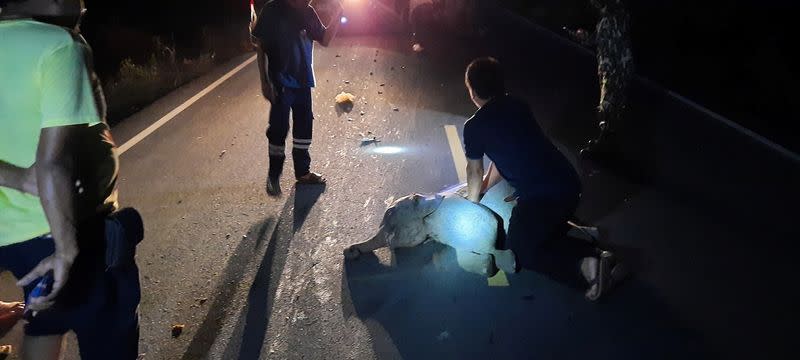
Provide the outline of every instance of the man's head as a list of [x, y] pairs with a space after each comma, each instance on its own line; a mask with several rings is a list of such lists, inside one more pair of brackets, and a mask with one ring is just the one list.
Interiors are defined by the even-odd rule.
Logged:
[[4, 15], [32, 16], [59, 17], [79, 17], [84, 7], [83, 0], [0, 0], [0, 6]]
[[479, 108], [486, 104], [490, 100], [495, 97], [504, 95], [506, 93], [503, 72], [499, 62], [495, 59], [490, 57], [482, 57], [474, 60], [468, 65], [465, 76], [465, 82], [472, 100]]
[[307, 7], [311, 4], [311, 0], [283, 0], [285, 1], [291, 6], [299, 9]]

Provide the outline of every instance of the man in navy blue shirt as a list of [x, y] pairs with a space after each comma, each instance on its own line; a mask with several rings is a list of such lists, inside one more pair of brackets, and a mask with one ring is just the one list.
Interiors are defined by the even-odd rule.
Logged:
[[[596, 300], [609, 289], [623, 269], [615, 266], [611, 252], [597, 250], [588, 243], [568, 240], [565, 236], [569, 220], [577, 208], [581, 190], [580, 179], [572, 165], [544, 134], [526, 102], [506, 94], [502, 70], [498, 61], [492, 58], [481, 58], [473, 61], [467, 68], [465, 81], [471, 98], [479, 109], [464, 125], [464, 136], [468, 181], [468, 200], [479, 202], [481, 193], [503, 178], [516, 190], [516, 203], [509, 222], [506, 246], [515, 252], [518, 266], [543, 273], [559, 280], [578, 286], [590, 285], [585, 296], [591, 300]], [[489, 173], [484, 180], [483, 158], [485, 154], [492, 162]]]
[[312, 139], [312, 126], [313, 118], [311, 96], [311, 88], [315, 86], [313, 67], [313, 41], [317, 41], [324, 46], [328, 46], [338, 30], [342, 9], [340, 5], [329, 27], [324, 26], [308, 0], [273, 0], [265, 5], [262, 9], [252, 33], [257, 46], [258, 62], [263, 95], [271, 104], [271, 108], [267, 133], [269, 145], [269, 167], [267, 185], [268, 195], [276, 196], [280, 194], [279, 178], [282, 172], [285, 158], [285, 142], [289, 127], [289, 114], [293, 113], [293, 144], [292, 151], [295, 175], [298, 184], [324, 184], [326, 179], [321, 175], [310, 171], [310, 161], [309, 149]]

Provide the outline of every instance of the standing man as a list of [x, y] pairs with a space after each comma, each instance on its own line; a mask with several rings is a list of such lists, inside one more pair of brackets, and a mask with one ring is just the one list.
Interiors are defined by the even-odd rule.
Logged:
[[601, 156], [610, 151], [615, 142], [615, 131], [623, 117], [626, 107], [628, 85], [634, 71], [630, 37], [630, 19], [622, 0], [590, 0], [594, 7], [598, 9], [601, 17], [597, 25], [595, 37], [597, 49], [598, 73], [601, 91], [598, 109], [598, 116], [600, 132], [597, 138], [590, 141], [580, 152], [581, 156], [588, 157]]
[[[89, 48], [72, 27], [67, 29], [32, 20], [33, 16], [51, 19], [71, 18], [74, 26], [83, 11], [81, 0], [0, 0], [0, 98], [0, 188], [0, 267], [12, 271], [24, 291], [29, 319], [25, 327], [23, 359], [59, 359], [64, 333], [74, 331], [78, 338], [81, 359], [135, 359], [138, 355], [138, 306], [140, 294], [136, 264], [111, 269], [107, 267], [104, 217], [117, 208], [116, 195], [117, 161], [114, 142], [104, 121], [105, 107], [99, 82], [91, 69]], [[39, 280], [49, 274], [53, 279], [52, 291], [47, 296], [28, 298]]]
[[269, 168], [266, 188], [269, 195], [276, 196], [281, 193], [279, 181], [285, 159], [285, 141], [288, 133], [290, 111], [293, 116], [293, 141], [292, 152], [295, 176], [298, 184], [324, 184], [326, 180], [322, 175], [310, 171], [310, 160], [309, 148], [311, 144], [313, 119], [311, 89], [315, 84], [313, 68], [313, 41], [317, 41], [324, 46], [328, 46], [338, 30], [343, 9], [340, 3], [328, 28], [323, 25], [309, 0], [274, 0], [264, 6], [259, 16], [253, 32], [257, 45], [258, 62], [263, 95], [271, 104], [267, 136], [269, 144]]
[[[622, 270], [616, 267], [611, 252], [597, 250], [586, 242], [566, 239], [567, 222], [577, 209], [581, 188], [579, 176], [569, 162], [543, 133], [526, 103], [506, 94], [502, 70], [498, 61], [492, 58], [478, 58], [469, 65], [466, 72], [466, 83], [471, 99], [479, 109], [464, 125], [464, 139], [467, 162], [468, 199], [474, 202], [480, 201], [480, 195], [503, 178], [516, 190], [516, 202], [509, 223], [505, 246], [515, 252], [518, 266], [542, 273], [574, 286], [585, 288], [587, 280], [590, 284], [585, 296], [591, 300], [597, 300], [612, 284], [612, 272]], [[484, 181], [483, 155], [487, 155], [494, 165]]]

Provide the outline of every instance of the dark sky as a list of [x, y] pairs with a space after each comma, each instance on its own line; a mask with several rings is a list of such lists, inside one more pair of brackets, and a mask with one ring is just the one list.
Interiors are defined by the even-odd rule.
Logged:
[[[800, 142], [793, 132], [787, 131], [800, 116], [800, 108], [794, 104], [800, 93], [798, 89], [800, 59], [792, 55], [798, 42], [797, 19], [800, 9], [799, 2], [782, 0], [627, 0], [632, 17], [632, 33], [637, 69], [640, 73], [796, 151], [800, 151]], [[89, 11], [83, 30], [95, 49], [100, 74], [112, 74], [119, 61], [125, 57], [146, 60], [154, 35], [174, 42], [180, 53], [195, 56], [202, 43], [202, 28], [245, 28], [249, 17], [249, 0], [85, 0]], [[575, 23], [562, 25], [591, 27], [596, 20], [587, 0], [499, 0], [534, 7], [537, 3], [570, 20], [554, 19], [553, 27], [564, 20]]]

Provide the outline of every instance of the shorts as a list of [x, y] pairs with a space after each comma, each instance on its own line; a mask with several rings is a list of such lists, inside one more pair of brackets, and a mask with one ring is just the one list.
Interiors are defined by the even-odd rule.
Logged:
[[[105, 244], [102, 225], [80, 227], [87, 230], [79, 231], [79, 254], [70, 271], [69, 279], [52, 308], [40, 312], [25, 325], [25, 335], [30, 336], [43, 336], [62, 335], [70, 331], [75, 331], [79, 345], [81, 358], [85, 360], [98, 359], [136, 359], [138, 355], [139, 328], [138, 321], [138, 306], [140, 299], [140, 288], [137, 265], [107, 271], [105, 264]], [[30, 272], [40, 261], [54, 253], [54, 242], [51, 236], [48, 235], [0, 248], [0, 267], [12, 272], [18, 279]], [[25, 299], [36, 285], [35, 281], [24, 288]]]

